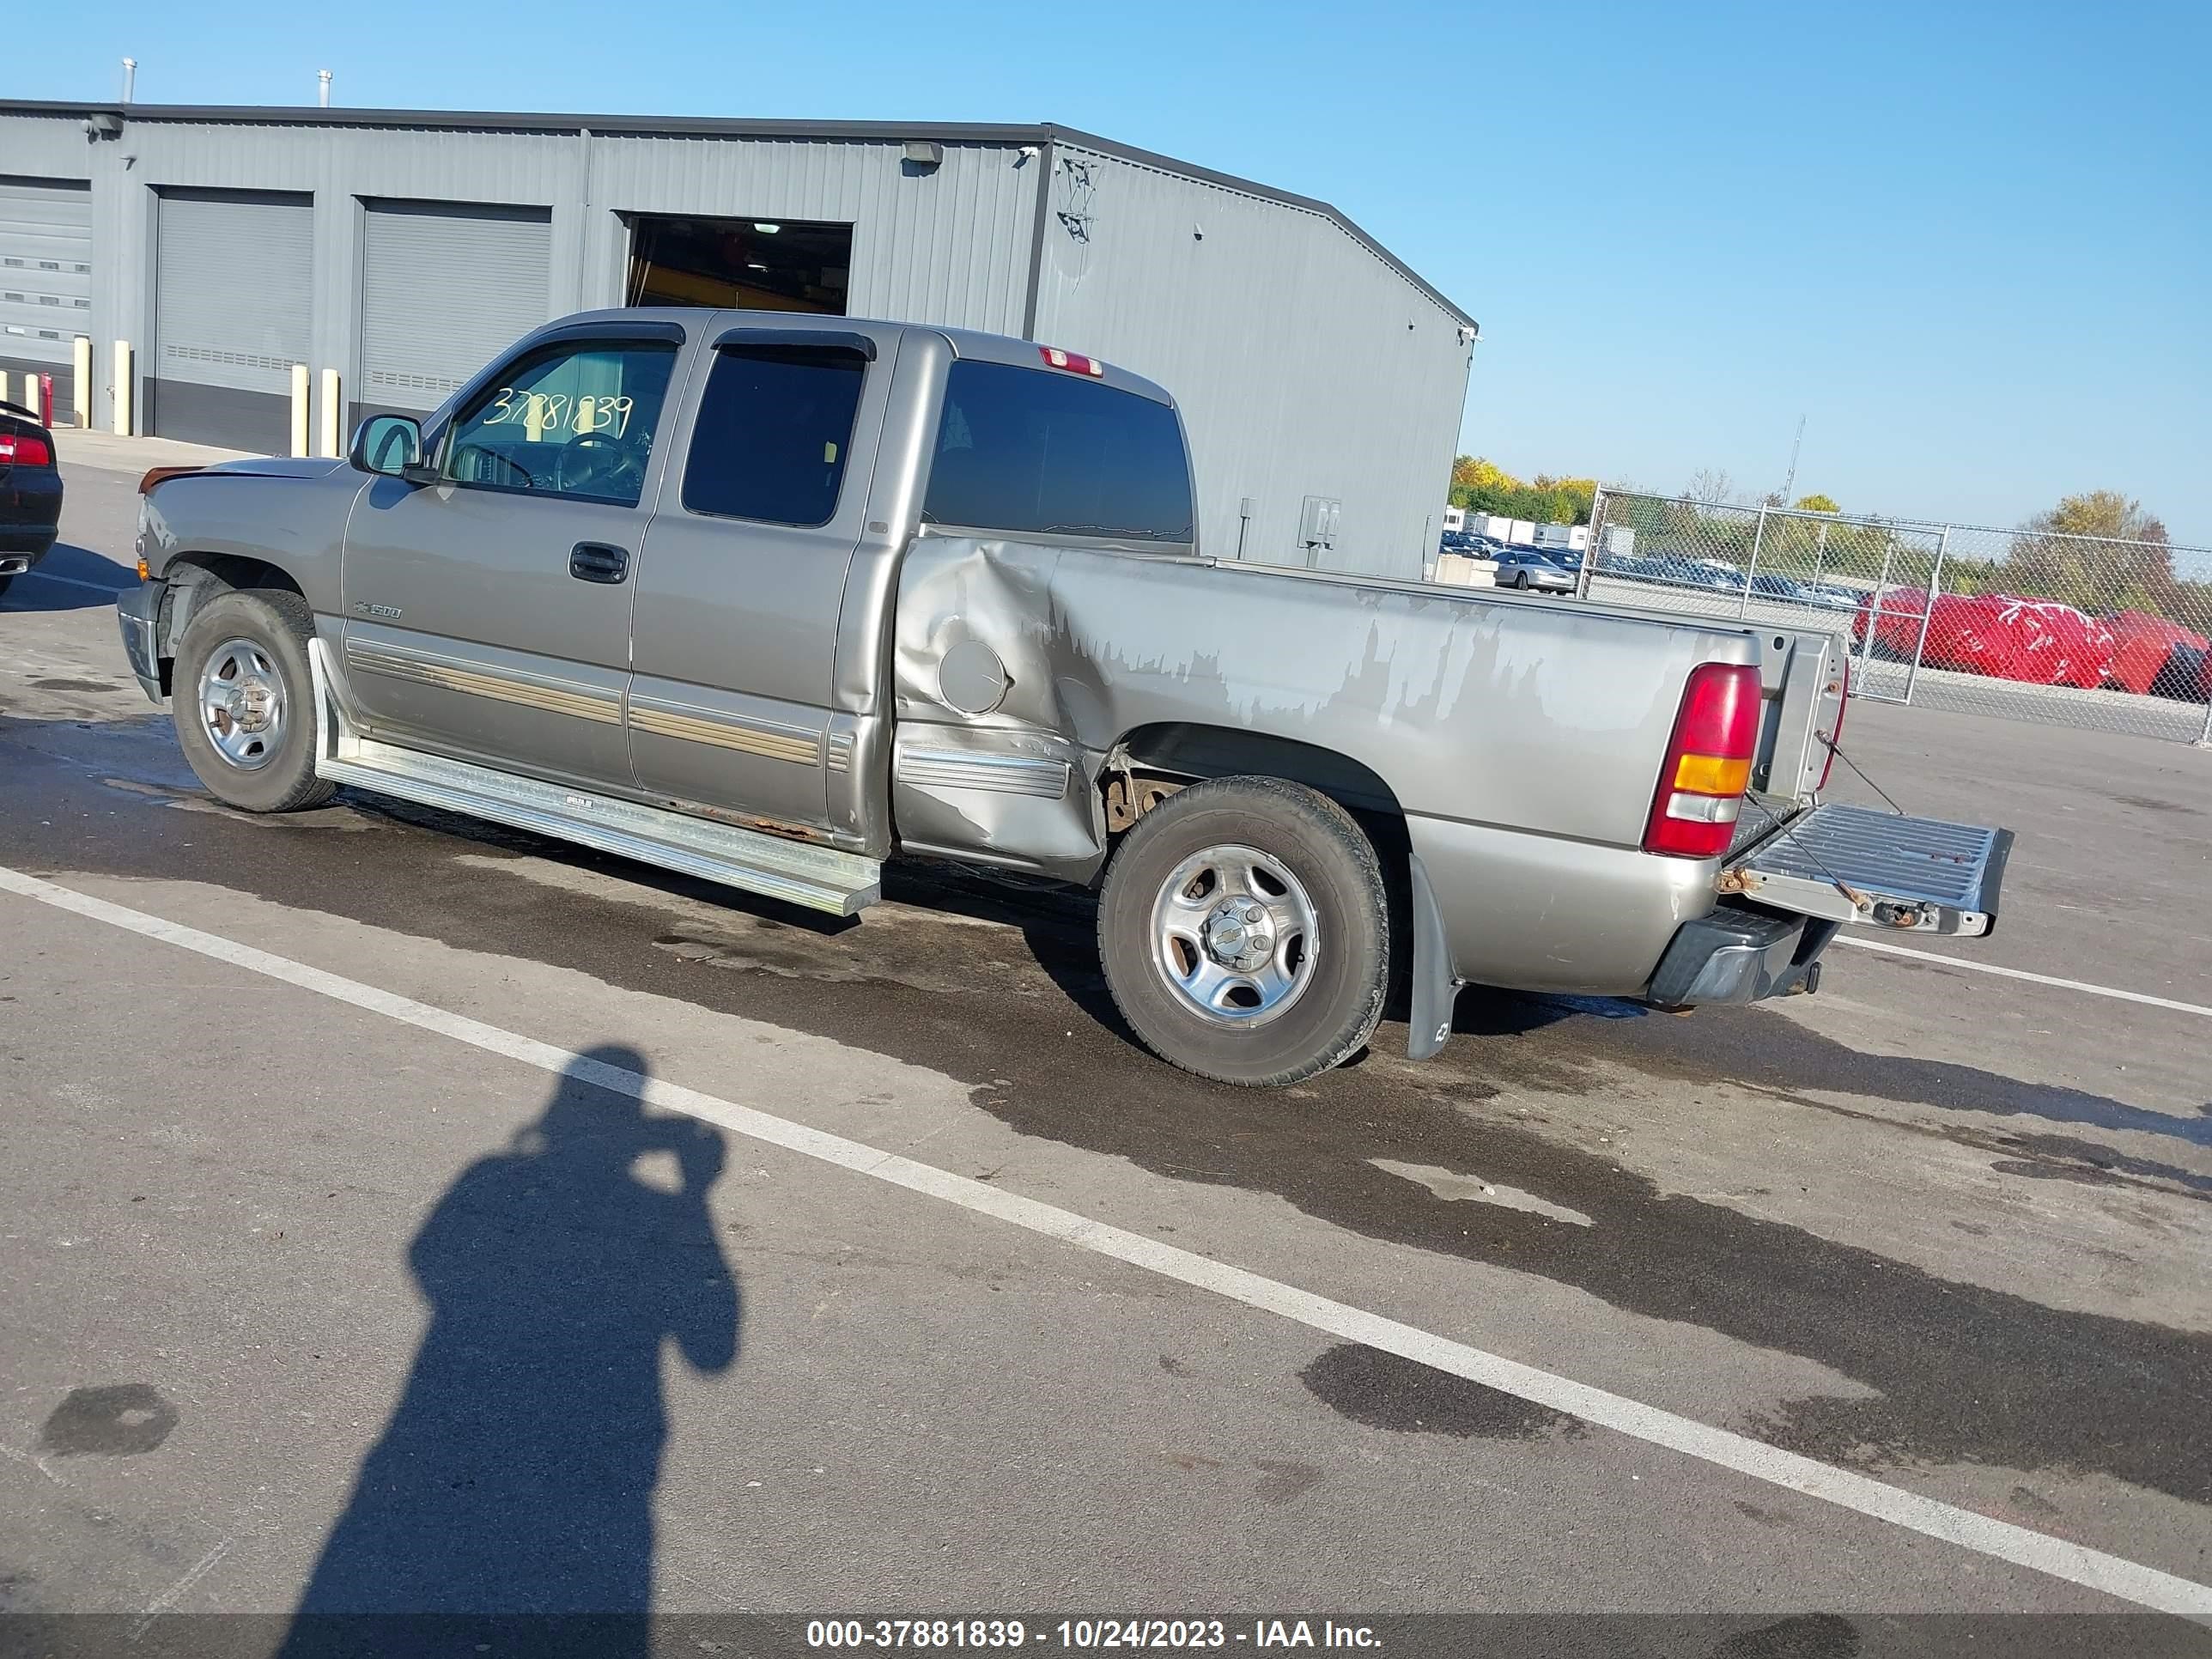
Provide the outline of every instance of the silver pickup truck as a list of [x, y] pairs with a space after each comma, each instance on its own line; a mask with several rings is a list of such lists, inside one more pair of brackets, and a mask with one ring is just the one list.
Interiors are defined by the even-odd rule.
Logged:
[[382, 414], [363, 422], [348, 460], [253, 460], [147, 475], [138, 550], [146, 580], [118, 605], [132, 667], [155, 701], [173, 696], [181, 749], [216, 797], [252, 812], [305, 808], [347, 785], [517, 826], [840, 915], [865, 908], [894, 854], [976, 861], [1097, 887], [1103, 974], [1128, 1026], [1160, 1056], [1208, 1078], [1250, 1085], [1292, 1083], [1359, 1051], [1401, 981], [1417, 1059], [1443, 1046], [1462, 983], [1645, 998], [1672, 1007], [1809, 991], [1839, 925], [1974, 935], [1992, 926], [2008, 834], [1817, 804], [1844, 710], [1846, 661], [1833, 634], [1218, 561], [1198, 544], [1189, 458], [1175, 401], [1157, 385], [1092, 358], [1030, 343], [921, 325], [736, 312], [630, 309], [574, 316], [532, 333], [425, 422]]

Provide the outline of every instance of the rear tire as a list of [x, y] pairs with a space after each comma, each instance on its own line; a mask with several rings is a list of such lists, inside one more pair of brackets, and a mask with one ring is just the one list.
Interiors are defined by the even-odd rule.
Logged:
[[258, 813], [286, 812], [320, 805], [333, 797], [336, 786], [314, 775], [319, 725], [306, 647], [313, 634], [313, 612], [302, 597], [282, 589], [254, 589], [228, 592], [207, 602], [194, 616], [179, 642], [173, 680], [173, 709], [179, 746], [196, 775], [216, 799], [240, 810]]
[[1366, 1044], [1382, 1012], [1390, 962], [1389, 903], [1381, 863], [1367, 836], [1341, 806], [1308, 787], [1270, 777], [1237, 777], [1205, 781], [1180, 791], [1146, 814], [1127, 835], [1109, 867], [1098, 912], [1099, 947], [1107, 984], [1123, 1018], [1151, 1051], [1179, 1067], [1212, 1080], [1245, 1086], [1286, 1086], [1340, 1064]]

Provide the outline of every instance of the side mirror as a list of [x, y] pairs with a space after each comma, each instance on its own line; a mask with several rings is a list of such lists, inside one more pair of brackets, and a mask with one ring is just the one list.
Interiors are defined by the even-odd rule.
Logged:
[[364, 472], [401, 478], [410, 483], [422, 484], [435, 481], [423, 460], [423, 436], [418, 422], [409, 416], [390, 414], [373, 415], [357, 428], [349, 458], [353, 467]]

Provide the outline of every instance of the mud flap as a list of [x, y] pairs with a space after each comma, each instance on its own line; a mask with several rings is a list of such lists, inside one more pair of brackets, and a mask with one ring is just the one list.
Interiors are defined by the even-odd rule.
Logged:
[[1418, 1061], [1431, 1058], [1442, 1050], [1449, 1038], [1456, 997], [1464, 982], [1454, 975], [1449, 947], [1441, 912], [1419, 855], [1408, 853], [1412, 943], [1408, 1058]]

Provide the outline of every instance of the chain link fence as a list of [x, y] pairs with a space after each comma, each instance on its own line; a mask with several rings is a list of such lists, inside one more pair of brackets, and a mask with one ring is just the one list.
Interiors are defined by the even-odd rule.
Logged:
[[2135, 541], [1718, 503], [1605, 489], [1595, 502], [1581, 588], [1591, 599], [1686, 612], [1831, 628], [1849, 638], [1855, 696], [2212, 744], [2212, 550]]

